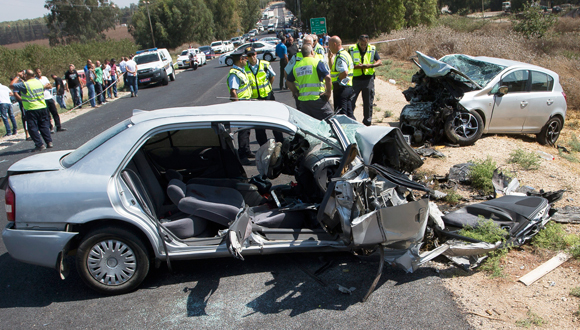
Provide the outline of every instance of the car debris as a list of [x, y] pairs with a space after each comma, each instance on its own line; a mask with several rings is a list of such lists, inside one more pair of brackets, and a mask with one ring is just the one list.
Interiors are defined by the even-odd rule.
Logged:
[[[529, 286], [542, 277], [558, 267], [572, 257], [571, 255], [563, 252], [560, 252], [555, 256], [535, 269], [520, 278], [519, 281], [523, 283], [527, 286]], [[549, 286], [554, 286], [556, 282], [551, 282]]]
[[441, 158], [445, 158], [445, 155], [441, 152], [432, 148], [422, 147], [420, 148], [415, 149], [415, 150], [416, 153], [424, 157]]
[[347, 294], [352, 295], [352, 294], [356, 289], [357, 288], [353, 287], [348, 288], [343, 286], [339, 284], [337, 284], [338, 286], [338, 290], [343, 293]]

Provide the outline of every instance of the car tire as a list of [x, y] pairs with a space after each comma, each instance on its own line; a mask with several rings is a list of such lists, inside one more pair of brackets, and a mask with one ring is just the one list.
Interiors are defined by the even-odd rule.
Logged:
[[231, 57], [227, 57], [229, 58], [226, 58], [225, 62], [227, 66], [233, 66], [234, 62], [232, 58]]
[[456, 111], [447, 117], [444, 128], [445, 134], [450, 142], [462, 146], [467, 146], [476, 142], [481, 136], [483, 132], [483, 121], [480, 115], [475, 112]]
[[546, 145], [554, 145], [559, 138], [560, 132], [563, 127], [562, 119], [557, 116], [553, 116], [555, 117], [550, 118], [541, 131], [537, 136], [537, 140], [539, 144]]
[[165, 73], [163, 78], [162, 81], [162, 85], [166, 86], [167, 85], [169, 84], [169, 78], [167, 74], [168, 73]]
[[169, 75], [171, 81], [175, 81], [176, 77], [175, 76], [175, 69], [173, 69], [171, 75], [170, 73], [170, 77]]
[[[76, 259], [77, 270], [84, 283], [92, 289], [98, 292], [110, 295], [127, 293], [137, 288], [146, 277], [150, 267], [150, 262], [147, 250], [140, 238], [126, 229], [115, 227], [105, 227], [93, 231], [85, 235], [77, 250]], [[120, 257], [126, 261], [121, 266]]]
[[272, 54], [269, 53], [265, 53], [263, 57], [265, 61], [271, 62], [273, 58]]

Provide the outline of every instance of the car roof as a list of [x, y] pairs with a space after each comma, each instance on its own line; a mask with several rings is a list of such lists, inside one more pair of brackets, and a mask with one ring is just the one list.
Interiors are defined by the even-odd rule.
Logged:
[[190, 107], [183, 107], [169, 108], [150, 111], [139, 110], [135, 109], [131, 118], [134, 125], [145, 121], [162, 119], [171, 117], [192, 116], [199, 116], [199, 121], [203, 121], [206, 116], [222, 116], [226, 117], [237, 116], [266, 117], [278, 120], [289, 121], [289, 111], [286, 105], [275, 101], [238, 101], [234, 102], [206, 106]]
[[[492, 57], [480, 56], [473, 56], [462, 54], [465, 56], [467, 56], [479, 61], [486, 62], [506, 67], [507, 68], [513, 68], [518, 67], [537, 70], [546, 72], [558, 78], [558, 74], [546, 68], [527, 63], [511, 60]], [[454, 54], [457, 55], [459, 54]]]

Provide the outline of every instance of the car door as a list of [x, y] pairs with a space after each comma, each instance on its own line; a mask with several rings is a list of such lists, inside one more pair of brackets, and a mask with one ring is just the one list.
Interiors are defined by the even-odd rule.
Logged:
[[[488, 133], [517, 133], [521, 132], [530, 108], [529, 94], [528, 90], [529, 74], [529, 70], [516, 70], [506, 74], [496, 86], [492, 89], [493, 101], [493, 110], [488, 131]], [[508, 86], [508, 93], [502, 96], [495, 94], [500, 86]]]
[[529, 109], [527, 117], [525, 120], [523, 130], [524, 133], [538, 133], [549, 119], [554, 110], [557, 105], [557, 99], [562, 97], [562, 93], [553, 91], [554, 82], [554, 78], [548, 74], [542, 72], [530, 70], [530, 76], [531, 85], [529, 95]]

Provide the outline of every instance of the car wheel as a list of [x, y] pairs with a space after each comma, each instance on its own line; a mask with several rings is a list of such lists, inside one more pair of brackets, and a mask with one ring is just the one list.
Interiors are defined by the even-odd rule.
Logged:
[[231, 57], [227, 57], [229, 58], [226, 58], [225, 62], [227, 66], [233, 66], [234, 62], [232, 58]]
[[483, 121], [480, 115], [475, 112], [464, 112], [456, 111], [447, 118], [445, 125], [445, 133], [450, 142], [464, 146], [471, 145], [480, 138], [483, 132]]
[[537, 136], [537, 140], [540, 144], [544, 145], [548, 144], [554, 146], [559, 137], [560, 133], [563, 126], [562, 121], [560, 117], [555, 116], [550, 118], [541, 131]]
[[175, 76], [175, 71], [173, 68], [171, 75], [169, 76], [171, 81], [175, 81], [176, 77]]
[[167, 86], [169, 82], [169, 78], [167, 74], [167, 73], [165, 73], [163, 78], [162, 81], [162, 85], [166, 86], [166, 84]]
[[94, 231], [86, 235], [83, 239], [77, 250], [76, 262], [77, 270], [83, 282], [96, 291], [107, 294], [120, 294], [128, 292], [138, 287], [145, 278], [149, 270], [150, 264], [148, 253], [142, 241], [134, 234], [122, 228], [106, 227]]
[[265, 53], [263, 57], [265, 61], [271, 62], [273, 58], [273, 56], [269, 53]]

